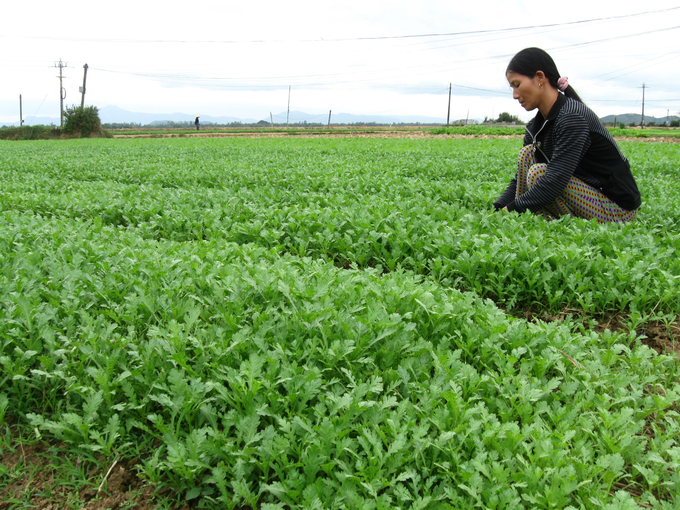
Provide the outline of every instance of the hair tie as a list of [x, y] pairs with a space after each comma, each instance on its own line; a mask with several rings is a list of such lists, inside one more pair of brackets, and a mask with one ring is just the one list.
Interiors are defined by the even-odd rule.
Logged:
[[557, 80], [558, 88], [559, 90], [563, 92], [567, 89], [569, 85], [568, 82], [568, 77], [561, 77]]

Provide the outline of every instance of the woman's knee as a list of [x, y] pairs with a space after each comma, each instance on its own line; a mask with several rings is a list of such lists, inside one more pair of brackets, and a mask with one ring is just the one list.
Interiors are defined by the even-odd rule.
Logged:
[[530, 167], [527, 173], [527, 183], [530, 187], [534, 185], [538, 180], [541, 176], [545, 174], [547, 167], [547, 165], [543, 163], [538, 163], [540, 164], [535, 164]]
[[519, 154], [520, 158], [531, 157], [533, 157], [534, 153], [534, 148], [530, 145], [528, 145], [521, 148]]

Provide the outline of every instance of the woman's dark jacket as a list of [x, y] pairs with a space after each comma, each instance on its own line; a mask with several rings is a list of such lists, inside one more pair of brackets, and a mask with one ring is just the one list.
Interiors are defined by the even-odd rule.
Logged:
[[582, 103], [560, 94], [545, 120], [540, 112], [528, 123], [523, 145], [536, 144], [535, 163], [548, 163], [547, 171], [530, 190], [515, 199], [516, 179], [512, 180], [507, 188], [494, 204], [496, 208], [508, 207], [509, 210], [537, 212], [562, 194], [572, 176], [581, 180], [600, 191], [624, 210], [635, 210], [641, 205], [641, 197], [627, 160], [612, 137], [595, 114]]

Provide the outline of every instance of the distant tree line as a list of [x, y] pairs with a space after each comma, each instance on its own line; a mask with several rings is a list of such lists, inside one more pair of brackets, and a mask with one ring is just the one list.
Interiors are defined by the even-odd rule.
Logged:
[[495, 119], [490, 119], [486, 116], [482, 124], [498, 123], [505, 124], [512, 124], [523, 125], [526, 123], [517, 117], [519, 116], [509, 114], [508, 112], [503, 112]]

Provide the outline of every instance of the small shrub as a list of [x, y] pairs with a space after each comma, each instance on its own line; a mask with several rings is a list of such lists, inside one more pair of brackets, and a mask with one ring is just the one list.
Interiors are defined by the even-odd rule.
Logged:
[[499, 116], [496, 122], [503, 123], [514, 123], [522, 125], [525, 123], [515, 115], [511, 115], [510, 113], [506, 112], [502, 112]]
[[104, 136], [104, 134], [98, 112], [98, 108], [94, 106], [81, 107], [74, 105], [65, 109], [64, 116], [64, 120], [63, 133], [70, 135], [79, 135], [83, 137], [89, 137], [94, 134], [96, 136]]

